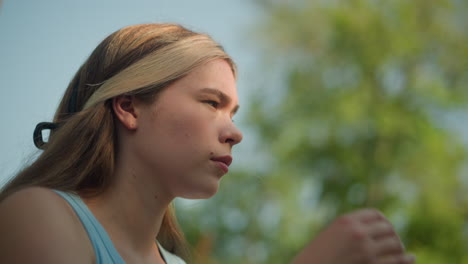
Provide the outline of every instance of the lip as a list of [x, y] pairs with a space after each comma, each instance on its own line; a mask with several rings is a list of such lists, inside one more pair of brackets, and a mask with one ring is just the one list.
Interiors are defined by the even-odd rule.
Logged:
[[232, 162], [232, 157], [229, 155], [225, 155], [227, 156], [220, 156], [212, 158], [210, 159], [213, 161], [217, 163], [220, 168], [225, 172], [223, 173], [227, 173], [229, 169], [229, 167]]

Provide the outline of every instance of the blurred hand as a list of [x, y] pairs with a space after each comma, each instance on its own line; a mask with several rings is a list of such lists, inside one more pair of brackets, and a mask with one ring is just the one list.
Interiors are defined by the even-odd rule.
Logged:
[[362, 209], [339, 217], [313, 240], [303, 251], [298, 254], [292, 263], [295, 264], [407, 264], [414, 263], [414, 256], [406, 255], [404, 247], [390, 222], [385, 217], [382, 213], [374, 209]]

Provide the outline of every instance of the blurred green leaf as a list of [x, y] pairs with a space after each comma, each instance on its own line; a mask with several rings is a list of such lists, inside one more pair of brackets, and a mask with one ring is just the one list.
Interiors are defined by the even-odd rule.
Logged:
[[442, 119], [455, 111], [468, 111], [468, 2], [457, 0], [349, 0], [257, 1], [267, 15], [260, 25], [258, 38], [265, 51], [265, 68], [258, 71], [263, 74], [276, 67], [275, 75], [284, 85], [276, 83], [281, 99], [275, 101], [272, 84], [267, 81], [253, 96], [249, 118], [250, 127], [258, 134], [259, 156], [265, 156], [266, 170], [259, 172], [248, 167], [230, 174], [222, 183], [221, 191], [212, 199], [191, 208], [182, 206], [181, 220], [191, 242], [205, 251], [201, 263], [254, 263], [286, 263], [330, 221], [338, 215], [360, 207], [376, 207], [383, 211], [395, 225], [409, 250], [417, 255], [418, 263], [468, 263], [468, 151]]

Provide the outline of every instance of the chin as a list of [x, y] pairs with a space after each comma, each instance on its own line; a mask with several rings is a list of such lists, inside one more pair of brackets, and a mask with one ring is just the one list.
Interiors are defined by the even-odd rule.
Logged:
[[217, 193], [219, 186], [219, 182], [214, 183], [216, 184], [208, 184], [204, 186], [194, 186], [179, 196], [179, 197], [187, 199], [207, 199], [212, 197]]

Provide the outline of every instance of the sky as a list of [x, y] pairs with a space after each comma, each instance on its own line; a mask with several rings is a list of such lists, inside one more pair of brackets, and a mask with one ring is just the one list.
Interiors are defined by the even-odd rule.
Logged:
[[[53, 115], [68, 84], [74, 74], [92, 51], [106, 36], [124, 26], [143, 23], [162, 22], [178, 23], [196, 31], [210, 34], [216, 41], [220, 42], [236, 62], [239, 68], [238, 90], [241, 107], [239, 113], [240, 119], [244, 114], [242, 106], [247, 104], [249, 88], [254, 81], [253, 69], [257, 67], [258, 56], [254, 46], [250, 41], [253, 27], [261, 13], [249, 0], [224, 1], [208, 0], [193, 1], [189, 0], [84, 0], [77, 1], [65, 0], [3, 0], [0, 9], [0, 85], [1, 93], [0, 116], [2, 147], [0, 154], [0, 184], [12, 176], [25, 164], [34, 158], [40, 152], [33, 146], [32, 135], [36, 124], [43, 121], [52, 121]], [[234, 157], [249, 152], [249, 144], [241, 144], [234, 152]], [[244, 133], [244, 142], [249, 140], [248, 134]]]

